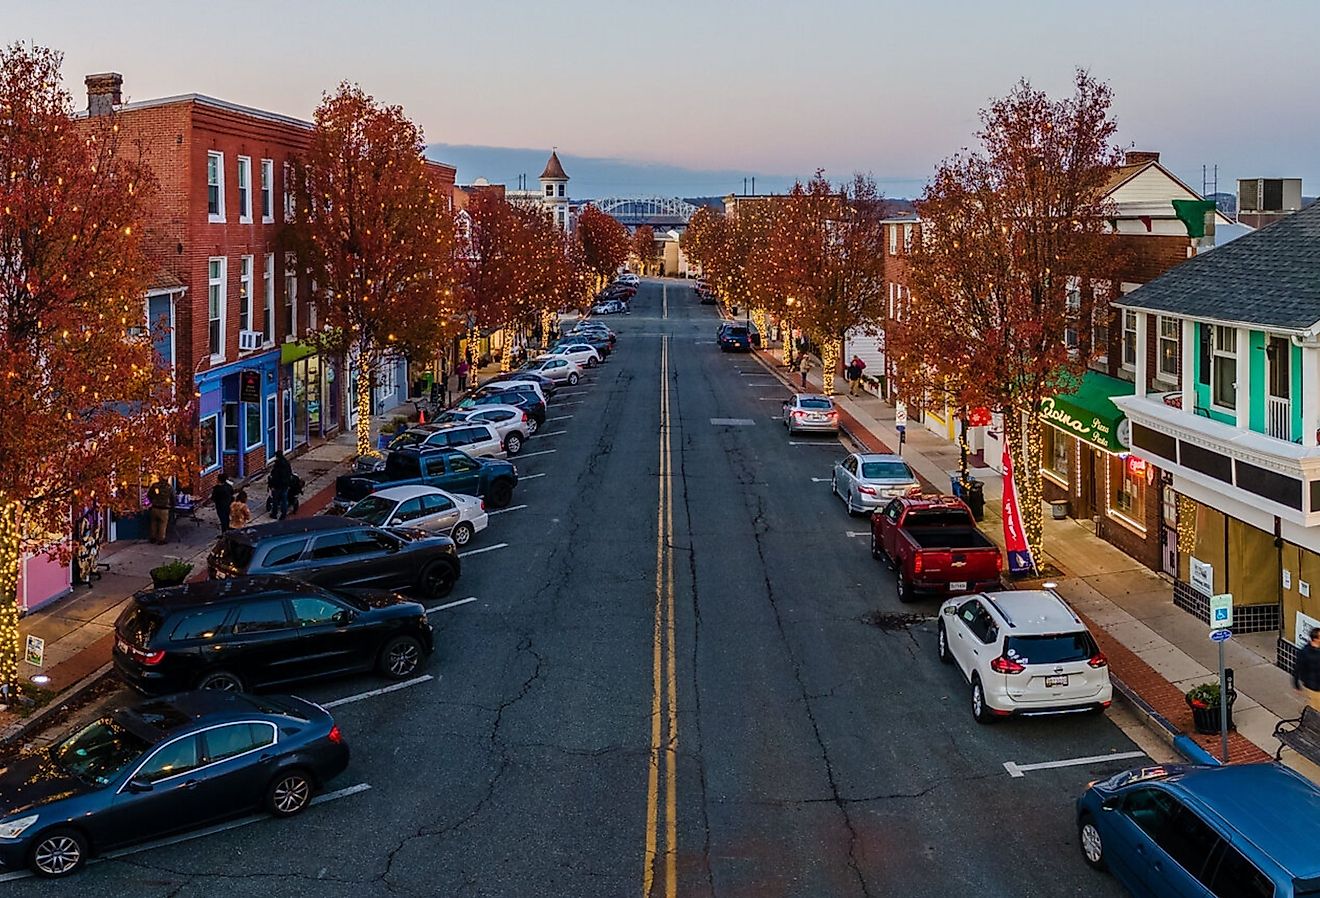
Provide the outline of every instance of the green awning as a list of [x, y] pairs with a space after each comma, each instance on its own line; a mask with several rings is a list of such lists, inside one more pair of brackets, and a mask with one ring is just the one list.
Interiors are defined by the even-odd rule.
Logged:
[[281, 345], [281, 354], [280, 358], [281, 364], [290, 364], [317, 353], [317, 346], [305, 341], [298, 341], [294, 342], [287, 342]]
[[1207, 216], [1215, 211], [1216, 205], [1215, 201], [1205, 200], [1190, 200], [1174, 199], [1172, 202], [1177, 218], [1185, 224], [1189, 238], [1200, 238], [1205, 236]]
[[1135, 391], [1132, 383], [1088, 370], [1075, 391], [1045, 398], [1042, 403], [1041, 417], [1054, 427], [1097, 447], [1113, 453], [1126, 451], [1130, 443], [1128, 436], [1129, 425], [1124, 415], [1111, 400], [1114, 396], [1132, 395]]

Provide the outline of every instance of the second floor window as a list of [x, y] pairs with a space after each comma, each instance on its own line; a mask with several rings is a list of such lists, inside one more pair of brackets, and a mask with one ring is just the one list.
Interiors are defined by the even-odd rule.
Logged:
[[251, 199], [251, 160], [247, 157], [238, 157], [237, 179], [239, 214], [240, 223], [246, 223], [251, 221], [252, 212]]
[[263, 222], [268, 223], [273, 222], [273, 192], [274, 186], [273, 161], [269, 159], [262, 159], [261, 164], [261, 209]]
[[285, 294], [284, 303], [286, 336], [298, 337], [297, 320], [297, 300], [298, 284], [296, 267], [292, 254], [285, 254]]
[[1065, 323], [1064, 340], [1066, 348], [1073, 350], [1077, 349], [1079, 341], [1078, 320], [1080, 316], [1081, 304], [1080, 286], [1071, 282], [1065, 295]]
[[274, 312], [275, 307], [274, 286], [274, 276], [275, 254], [267, 254], [264, 259], [263, 276], [263, 302], [262, 329], [263, 343], [268, 344], [273, 341], [275, 329]]
[[897, 255], [898, 249], [898, 227], [895, 225], [888, 226], [889, 235], [889, 255]]
[[223, 189], [224, 165], [223, 154], [218, 152], [209, 152], [207, 157], [208, 213], [208, 219], [212, 221], [224, 221]]
[[1131, 368], [1135, 367], [1137, 355], [1138, 317], [1136, 311], [1123, 310], [1122, 353], [1122, 362], [1124, 367]]
[[1158, 373], [1161, 378], [1177, 382], [1179, 379], [1181, 323], [1178, 319], [1161, 316], [1159, 322]]
[[1214, 405], [1228, 409], [1235, 409], [1237, 396], [1236, 383], [1237, 349], [1237, 333], [1235, 328], [1216, 325], [1213, 327], [1212, 364], [1212, 400]]
[[545, 192], [546, 197], [553, 197], [554, 193], [554, 185], [546, 185]]
[[223, 357], [224, 353], [225, 277], [225, 258], [213, 258], [208, 261], [208, 337], [210, 354], [214, 357]]
[[253, 262], [253, 256], [242, 256], [240, 260], [239, 299], [240, 331], [251, 331], [252, 317], [252, 284], [253, 276], [252, 272]]

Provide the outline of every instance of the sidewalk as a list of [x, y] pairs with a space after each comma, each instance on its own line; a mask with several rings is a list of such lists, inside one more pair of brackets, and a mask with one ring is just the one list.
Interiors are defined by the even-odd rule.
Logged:
[[[205, 560], [220, 531], [214, 508], [208, 504], [198, 509], [195, 521], [178, 519], [171, 528], [167, 545], [157, 547], [144, 540], [126, 540], [104, 545], [99, 559], [110, 566], [90, 587], [77, 586], [72, 593], [26, 614], [20, 621], [20, 639], [31, 633], [45, 640], [45, 663], [42, 669], [21, 662], [20, 676], [29, 677], [41, 673], [50, 678], [43, 688], [56, 694], [50, 702], [24, 716], [0, 710], [0, 746], [19, 738], [64, 704], [92, 686], [110, 670], [114, 623], [125, 601], [137, 591], [150, 585], [150, 569], [176, 558], [193, 564], [193, 579], [204, 574]], [[313, 515], [332, 499], [336, 477], [349, 470], [355, 454], [355, 436], [350, 430], [291, 459], [294, 470], [307, 483], [297, 517]], [[264, 475], [259, 475], [247, 485], [253, 524], [266, 522]], [[412, 406], [402, 406], [373, 419], [373, 431], [397, 414], [412, 414]]]
[[[1193, 684], [1217, 680], [1217, 651], [1205, 625], [1172, 604], [1170, 582], [1098, 537], [1085, 523], [1069, 519], [1057, 521], [1045, 514], [1045, 560], [1058, 570], [1054, 588], [1087, 622], [1110, 661], [1110, 670], [1119, 693], [1157, 732], [1193, 761], [1205, 761], [1204, 752], [1217, 759], [1220, 751], [1219, 736], [1195, 736], [1183, 692]], [[1237, 763], [1270, 759], [1279, 745], [1272, 733], [1278, 720], [1299, 717], [1304, 701], [1291, 685], [1291, 676], [1273, 664], [1273, 642], [1262, 649], [1269, 655], [1253, 651], [1251, 635], [1227, 642], [1226, 664], [1234, 669], [1238, 697], [1232, 711], [1237, 730], [1230, 732], [1230, 760]], [[876, 396], [848, 397], [844, 378], [837, 377], [835, 399], [844, 428], [853, 440], [869, 451], [896, 452], [900, 446], [891, 405]], [[909, 425], [901, 453], [929, 490], [949, 492], [949, 473], [958, 467], [958, 447], [921, 426]], [[985, 484], [986, 512], [982, 525], [985, 533], [1003, 547], [1001, 475], [989, 468], [976, 467], [971, 472]], [[798, 375], [784, 368], [773, 348], [756, 352], [793, 389], [799, 385]], [[1287, 750], [1283, 761], [1320, 783], [1320, 768]], [[807, 379], [811, 388], [821, 390], [822, 375], [819, 360]], [[1019, 585], [1034, 588], [1038, 580]]]

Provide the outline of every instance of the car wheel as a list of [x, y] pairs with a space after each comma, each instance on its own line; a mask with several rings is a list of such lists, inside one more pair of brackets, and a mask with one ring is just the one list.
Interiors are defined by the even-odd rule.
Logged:
[[948, 664], [952, 662], [952, 657], [949, 650], [947, 632], [942, 622], [937, 629], [937, 651], [938, 657], [941, 663]]
[[570, 372], [568, 376], [567, 381], [570, 386], [576, 386], [579, 381], [579, 375], [575, 372]]
[[852, 500], [853, 496], [850, 490], [845, 499], [847, 513], [852, 517], [857, 517], [860, 513], [855, 507]]
[[513, 486], [506, 480], [499, 480], [492, 484], [485, 498], [488, 504], [493, 508], [498, 509], [506, 507], [511, 503], [513, 492]]
[[983, 686], [978, 676], [974, 676], [972, 683], [972, 710], [974, 718], [980, 724], [991, 724], [997, 719], [986, 703]]
[[308, 773], [299, 769], [282, 771], [273, 779], [267, 789], [265, 804], [267, 809], [273, 816], [283, 818], [291, 817], [301, 812], [310, 804], [314, 791], [314, 785]]
[[35, 875], [45, 878], [56, 878], [66, 876], [75, 872], [85, 864], [88, 852], [87, 839], [75, 830], [66, 828], [56, 828], [41, 834], [35, 842], [29, 854], [29, 867]]
[[1078, 826], [1080, 846], [1086, 863], [1094, 869], [1104, 871], [1106, 867], [1102, 838], [1095, 820], [1088, 814], [1084, 814], [1080, 817]]
[[539, 426], [535, 418], [529, 417], [527, 424], [528, 436], [532, 435], [536, 433], [539, 427]]
[[451, 530], [451, 537], [458, 547], [466, 546], [471, 540], [474, 534], [473, 528], [471, 524], [466, 522], [460, 522]]
[[391, 679], [404, 680], [414, 675], [421, 665], [423, 654], [422, 646], [415, 637], [403, 635], [395, 637], [388, 641], [381, 651], [378, 663], [378, 668], [381, 674]]
[[225, 670], [216, 670], [203, 675], [196, 684], [196, 688], [200, 690], [208, 690], [238, 692], [243, 692], [243, 683], [237, 675]]
[[587, 359], [587, 368], [595, 368], [599, 364], [598, 360], [594, 357]]
[[505, 442], [504, 446], [506, 454], [510, 456], [516, 456], [520, 451], [522, 447], [522, 437], [518, 434], [514, 433], [507, 436]]
[[443, 561], [437, 561], [428, 566], [422, 573], [419, 583], [420, 591], [426, 596], [432, 598], [442, 598], [451, 592], [457, 580], [457, 575], [453, 565]]
[[912, 585], [909, 579], [900, 571], [896, 583], [896, 587], [897, 597], [901, 603], [905, 604], [911, 602], [913, 598], [912, 593]]

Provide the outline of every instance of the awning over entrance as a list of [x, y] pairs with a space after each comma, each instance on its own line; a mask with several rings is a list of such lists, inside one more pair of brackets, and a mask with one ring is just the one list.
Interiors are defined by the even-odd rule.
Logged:
[[280, 362], [287, 365], [300, 360], [316, 353], [317, 349], [314, 344], [304, 341], [288, 342], [281, 345], [280, 354]]
[[1076, 391], [1045, 398], [1042, 403], [1041, 415], [1048, 423], [1063, 431], [1097, 447], [1113, 453], [1125, 452], [1129, 445], [1129, 423], [1124, 415], [1111, 400], [1114, 396], [1132, 395], [1135, 391], [1132, 383], [1093, 371], [1087, 371]]

